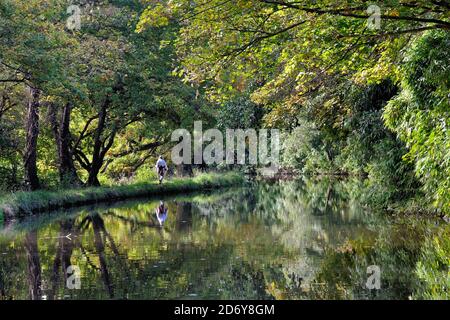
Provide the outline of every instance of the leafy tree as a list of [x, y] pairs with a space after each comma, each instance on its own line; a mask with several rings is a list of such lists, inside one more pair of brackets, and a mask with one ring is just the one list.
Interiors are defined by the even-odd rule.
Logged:
[[0, 7], [0, 13], [2, 17], [2, 22], [0, 26], [2, 35], [0, 43], [0, 52], [2, 82], [6, 82], [20, 84], [23, 90], [29, 91], [27, 106], [25, 142], [23, 155], [25, 182], [28, 188], [35, 189], [41, 187], [38, 176], [37, 161], [38, 154], [37, 146], [39, 131], [39, 114], [42, 97], [42, 91], [50, 92], [59, 85], [64, 75], [63, 56], [60, 49], [68, 46], [68, 38], [61, 27], [62, 9], [64, 5], [63, 1], [53, 1], [52, 6], [43, 6], [43, 1], [3, 1]]
[[[445, 126], [448, 106], [448, 89], [447, 82], [448, 49], [432, 50], [433, 45], [421, 46], [421, 56], [426, 57], [430, 51], [428, 59], [415, 59], [417, 65], [431, 65], [428, 75], [435, 71], [439, 74], [431, 88], [427, 85], [433, 81], [411, 70], [408, 77], [400, 66], [408, 48], [430, 31], [441, 35], [448, 34], [450, 5], [445, 1], [417, 1], [413, 2], [385, 1], [380, 7], [380, 28], [373, 28], [373, 12], [366, 1], [305, 1], [301, 2], [272, 0], [230, 1], [212, 1], [170, 1], [149, 5], [141, 18], [138, 31], [157, 25], [165, 25], [177, 20], [182, 26], [177, 43], [178, 52], [184, 67], [180, 72], [186, 80], [207, 87], [209, 98], [218, 101], [230, 100], [249, 89], [252, 102], [265, 107], [270, 111], [264, 117], [264, 126], [283, 128], [291, 131], [306, 121], [312, 123], [312, 128], [319, 130], [320, 144], [317, 148], [306, 147], [300, 163], [304, 164], [307, 158], [316, 159], [311, 166], [315, 168], [323, 166], [332, 171], [350, 171], [368, 174], [377, 182], [390, 183], [397, 189], [414, 187], [414, 182], [409, 175], [409, 167], [402, 164], [400, 158], [406, 151], [401, 143], [386, 130], [380, 119], [386, 103], [395, 93], [395, 87], [400, 83], [416, 81], [415, 95], [420, 97], [419, 104], [427, 101], [434, 90], [433, 100], [439, 107], [433, 115], [421, 115], [422, 119], [408, 128], [424, 126], [424, 130], [415, 130], [415, 143], [406, 141], [418, 172], [425, 182], [429, 195], [436, 195], [437, 205], [446, 207], [448, 191], [446, 164], [449, 160]], [[439, 121], [442, 133], [428, 131], [433, 121], [437, 129]], [[401, 126], [396, 122], [388, 126], [402, 131]], [[413, 70], [413, 61], [406, 64]], [[438, 47], [446, 48], [445, 42]]]
[[368, 5], [366, 1], [305, 1], [301, 2], [263, 0], [241, 1], [216, 1], [167, 1], [150, 5], [143, 15], [138, 30], [142, 30], [151, 25], [163, 25], [174, 19], [183, 23], [178, 42], [178, 51], [186, 68], [182, 71], [191, 82], [203, 82], [215, 88], [213, 95], [243, 90], [249, 83], [259, 82], [260, 86], [254, 90], [253, 99], [257, 102], [284, 101], [283, 109], [296, 104], [325, 84], [331, 82], [338, 77], [350, 77], [361, 81], [384, 78], [396, 69], [390, 62], [413, 34], [429, 29], [447, 29], [450, 23], [446, 21], [447, 3], [418, 1], [411, 5], [395, 1], [384, 2], [382, 6], [382, 29], [369, 30], [366, 22], [371, 15], [367, 13]]
[[[172, 44], [176, 25], [163, 30], [159, 28], [150, 29], [137, 35], [134, 31], [142, 5], [137, 1], [131, 2], [113, 1], [107, 6], [101, 7], [82, 28], [80, 37], [79, 66], [83, 71], [81, 75], [86, 84], [86, 99], [79, 102], [83, 106], [77, 114], [78, 132], [75, 136], [74, 155], [81, 167], [88, 172], [87, 185], [99, 185], [98, 174], [106, 171], [111, 164], [118, 159], [128, 156], [128, 163], [120, 171], [129, 171], [134, 172], [161, 148], [166, 148], [170, 140], [170, 134], [175, 128], [192, 126], [195, 113], [201, 118], [206, 112], [201, 108], [204, 104], [196, 89], [183, 83], [179, 78], [171, 74], [176, 60]], [[89, 50], [95, 44], [97, 51]]]
[[[173, 129], [181, 127], [189, 128], [196, 117], [208, 119], [207, 112], [200, 90], [184, 83], [172, 73], [176, 63], [176, 57], [173, 47], [174, 36], [178, 29], [176, 24], [163, 30], [156, 28], [137, 34], [135, 28], [144, 6], [138, 1], [101, 1], [94, 6], [89, 2], [80, 4], [82, 16], [81, 30], [69, 30], [66, 24], [68, 1], [56, 0], [49, 5], [46, 1], [5, 1], [1, 3], [0, 80], [8, 97], [7, 102], [14, 100], [14, 108], [2, 107], [2, 119], [14, 117], [19, 121], [20, 107], [26, 105], [27, 111], [25, 133], [12, 126], [1, 126], [5, 139], [1, 144], [6, 148], [11, 145], [10, 134], [19, 134], [21, 144], [12, 148], [18, 153], [24, 149], [24, 172], [26, 183], [32, 190], [41, 187], [41, 179], [47, 180], [57, 166], [61, 185], [82, 185], [79, 175], [89, 185], [99, 185], [98, 175], [107, 173], [118, 159], [123, 159], [134, 172], [158, 152], [167, 152], [170, 141], [170, 134]], [[39, 173], [46, 173], [39, 178]]]
[[446, 212], [450, 212], [450, 134], [448, 128], [450, 120], [450, 102], [449, 98], [450, 86], [450, 56], [448, 52], [450, 41], [450, 33], [443, 31], [433, 31], [416, 40], [414, 44], [405, 57], [402, 69], [402, 90], [396, 98], [390, 101], [384, 115], [385, 122], [407, 144], [409, 151], [404, 157], [414, 163], [417, 176], [423, 181], [425, 190], [434, 200], [436, 205]]

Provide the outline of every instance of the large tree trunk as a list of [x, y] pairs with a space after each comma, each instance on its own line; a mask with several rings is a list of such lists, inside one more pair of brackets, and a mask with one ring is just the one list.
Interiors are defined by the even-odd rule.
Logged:
[[37, 173], [37, 167], [36, 163], [37, 159], [37, 141], [39, 133], [39, 106], [40, 92], [38, 89], [30, 87], [31, 98], [28, 104], [27, 110], [26, 129], [26, 142], [24, 156], [25, 186], [30, 190], [34, 190], [39, 189], [40, 185], [39, 180]]
[[50, 120], [55, 140], [57, 146], [60, 182], [65, 185], [78, 186], [82, 185], [82, 183], [78, 176], [73, 160], [73, 155], [70, 146], [70, 119], [72, 107], [71, 103], [67, 103], [63, 109], [59, 125], [57, 119], [57, 110], [55, 105], [50, 105]]
[[[87, 184], [89, 186], [99, 186], [100, 184], [98, 179], [98, 175], [103, 165], [106, 153], [110, 150], [114, 142], [115, 136], [117, 132], [115, 125], [111, 128], [111, 131], [108, 135], [104, 136], [105, 126], [106, 128], [107, 113], [112, 101], [111, 96], [107, 94], [103, 103], [102, 104], [98, 114], [98, 123], [94, 138], [94, 145], [92, 157], [92, 162], [86, 166], [89, 170], [89, 174]], [[113, 87], [113, 93], [120, 92], [124, 91], [123, 84], [120, 82]]]
[[107, 109], [112, 101], [108, 95], [100, 110], [99, 115], [98, 125], [95, 136], [94, 144], [94, 148], [92, 158], [92, 162], [89, 169], [89, 175], [87, 185], [92, 186], [100, 186], [98, 175], [103, 165], [106, 153], [109, 151], [112, 146], [118, 129], [114, 126], [112, 127], [111, 132], [102, 139], [102, 137], [104, 134], [106, 123]]
[[102, 147], [102, 135], [105, 125], [106, 119], [107, 107], [109, 104], [109, 98], [106, 98], [105, 102], [102, 105], [99, 113], [99, 117], [98, 124], [95, 136], [94, 147], [91, 166], [87, 183], [90, 186], [99, 186], [100, 184], [97, 177], [102, 165], [101, 153]]
[[60, 127], [59, 144], [60, 142], [60, 176], [62, 181], [66, 181], [73, 185], [81, 185], [81, 181], [78, 176], [73, 160], [72, 153], [70, 147], [70, 121], [72, 106], [70, 103], [67, 103], [63, 110]]

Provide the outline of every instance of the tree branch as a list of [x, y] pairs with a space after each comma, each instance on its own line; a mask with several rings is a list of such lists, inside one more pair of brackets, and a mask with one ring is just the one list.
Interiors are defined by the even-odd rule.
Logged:
[[[334, 9], [326, 8], [327, 9], [317, 8], [305, 7], [293, 2], [289, 2], [270, 0], [259, 0], [262, 2], [267, 4], [284, 6], [293, 9], [299, 10], [310, 13], [314, 13], [320, 15], [330, 14], [331, 15], [335, 15], [360, 19], [369, 19], [371, 15], [354, 13], [355, 11], [359, 11], [366, 10], [366, 7], [342, 8], [338, 9]], [[385, 15], [381, 14], [379, 18], [390, 20], [410, 21], [428, 23], [432, 23], [437, 24], [439, 28], [448, 29], [450, 28], [450, 22], [443, 20], [431, 18], [422, 18], [410, 16], [399, 16]]]
[[74, 145], [73, 149], [77, 149], [82, 139], [83, 139], [87, 136], [85, 134], [87, 130], [92, 122], [94, 120], [98, 118], [98, 113], [97, 115], [90, 118], [86, 123], [77, 140]]

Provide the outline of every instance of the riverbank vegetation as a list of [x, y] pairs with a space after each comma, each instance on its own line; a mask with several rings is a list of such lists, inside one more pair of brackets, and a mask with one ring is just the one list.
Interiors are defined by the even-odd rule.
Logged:
[[0, 199], [0, 220], [4, 219], [8, 220], [20, 218], [42, 212], [64, 209], [79, 206], [124, 200], [132, 198], [169, 195], [176, 193], [181, 193], [229, 187], [234, 186], [241, 186], [244, 182], [243, 176], [237, 173], [215, 174], [204, 174], [191, 178], [174, 178], [161, 185], [155, 183], [138, 183], [127, 185], [104, 187], [93, 187], [87, 188], [69, 189], [58, 191], [47, 191], [19, 192], [13, 193]]
[[[380, 4], [380, 16], [368, 14], [367, 1], [305, 1], [301, 4], [290, 1], [224, 1], [220, 0], [143, 2], [138, 0], [80, 1], [77, 10], [69, 10], [69, 1], [5, 0], [0, 5], [0, 191], [93, 187], [148, 176], [158, 154], [169, 157], [172, 146], [171, 133], [180, 127], [192, 132], [194, 120], [202, 120], [204, 128], [276, 128], [282, 131], [281, 165], [302, 174], [362, 177], [368, 205], [388, 209], [404, 205], [426, 211], [431, 207], [442, 215], [450, 212], [450, 151], [449, 122], [450, 40], [448, 15], [450, 8], [446, 1], [415, 1], [413, 5], [396, 1], [386, 1]], [[192, 175], [193, 166], [171, 166], [171, 172], [180, 176]], [[193, 169], [208, 170], [206, 166], [198, 165]]]

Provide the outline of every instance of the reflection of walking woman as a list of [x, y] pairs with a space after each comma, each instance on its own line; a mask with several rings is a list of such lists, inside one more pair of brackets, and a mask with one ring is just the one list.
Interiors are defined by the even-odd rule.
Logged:
[[165, 205], [163, 201], [160, 201], [160, 205], [156, 208], [156, 216], [160, 226], [163, 226], [164, 223], [167, 218], [168, 214], [168, 209]]

